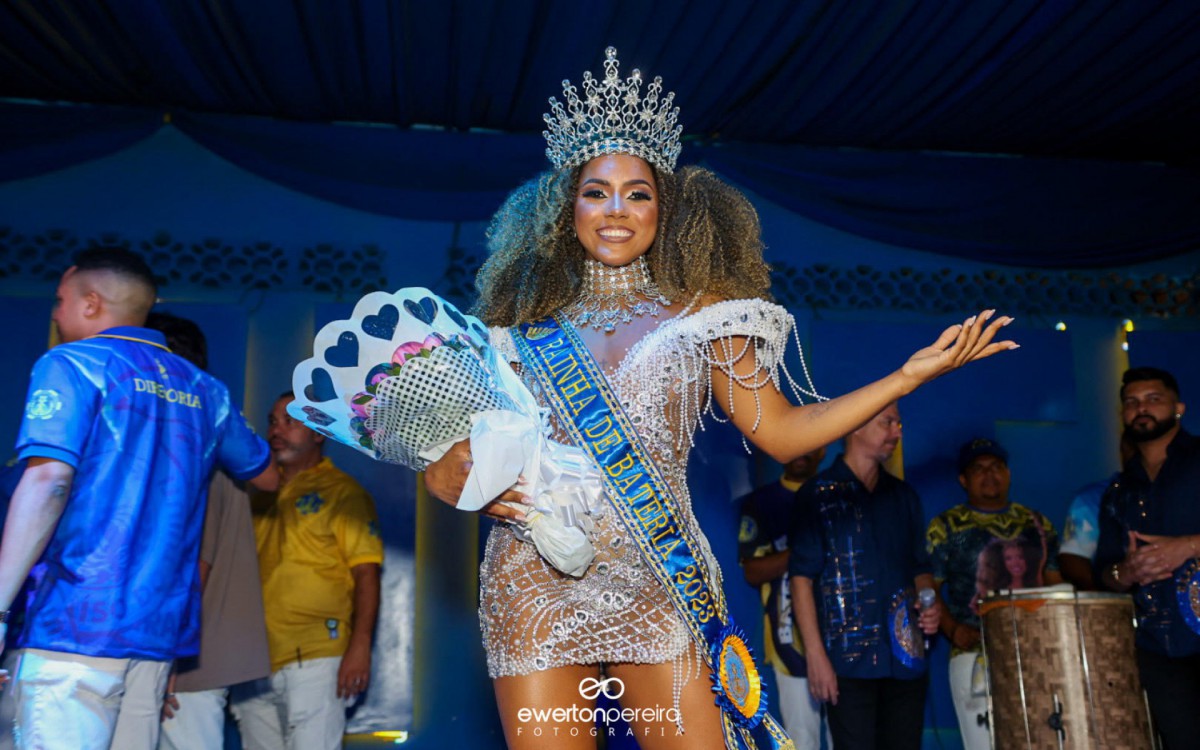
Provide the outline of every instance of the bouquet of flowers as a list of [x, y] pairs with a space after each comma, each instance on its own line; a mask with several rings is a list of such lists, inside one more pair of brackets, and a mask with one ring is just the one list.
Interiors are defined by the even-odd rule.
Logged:
[[587, 535], [592, 530], [591, 517], [601, 509], [602, 480], [593, 462], [580, 449], [549, 441], [545, 419], [531, 393], [488, 343], [487, 331], [480, 321], [423, 288], [405, 288], [391, 294], [376, 291], [359, 300], [350, 319], [328, 323], [315, 337], [314, 356], [298, 364], [293, 375], [294, 399], [288, 412], [314, 430], [380, 460], [422, 471], [457, 442], [470, 439], [473, 465], [457, 508], [476, 511], [523, 478], [522, 492], [529, 495], [534, 509], [524, 508], [527, 520], [518, 526], [518, 535], [534, 544], [550, 563], [567, 575], [582, 576], [595, 554]]

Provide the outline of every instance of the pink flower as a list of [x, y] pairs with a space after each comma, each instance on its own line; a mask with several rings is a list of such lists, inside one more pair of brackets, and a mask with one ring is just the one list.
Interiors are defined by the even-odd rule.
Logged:
[[353, 413], [358, 417], [364, 420], [369, 418], [375, 400], [372, 395], [364, 391], [357, 394], [350, 402], [350, 407]]
[[392, 356], [392, 362], [397, 365], [401, 365], [413, 356], [419, 356], [423, 349], [431, 351], [441, 345], [446, 341], [438, 333], [433, 333], [428, 336], [421, 342], [408, 342], [403, 344], [395, 350]]

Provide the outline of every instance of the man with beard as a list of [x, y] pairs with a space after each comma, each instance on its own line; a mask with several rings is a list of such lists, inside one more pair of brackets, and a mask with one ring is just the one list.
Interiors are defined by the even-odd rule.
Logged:
[[934, 587], [930, 564], [924, 541], [924, 516], [919, 498], [911, 486], [882, 468], [899, 443], [902, 423], [895, 402], [845, 438], [845, 453], [803, 487], [798, 494], [799, 512], [791, 537], [790, 580], [795, 618], [807, 655], [809, 688], [815, 699], [828, 703], [828, 719], [835, 749], [842, 750], [885, 748], [920, 749], [928, 678], [923, 639], [937, 632], [940, 607], [935, 603], [920, 612], [919, 629], [915, 627], [917, 591]]
[[1153, 718], [1167, 750], [1193, 747], [1200, 724], [1196, 709], [1200, 704], [1200, 468], [1200, 440], [1183, 430], [1179, 422], [1185, 409], [1175, 377], [1158, 368], [1142, 367], [1128, 370], [1122, 378], [1121, 398], [1123, 423], [1137, 450], [1102, 501], [1100, 516], [1100, 539], [1096, 557], [1096, 576], [1107, 589], [1133, 592], [1138, 624], [1136, 640], [1139, 675], [1147, 693]]
[[[1063, 581], [1057, 569], [1058, 542], [1054, 527], [1043, 514], [1008, 500], [1011, 479], [1007, 452], [997, 441], [978, 437], [961, 446], [958, 463], [959, 481], [966, 493], [968, 502], [950, 508], [933, 519], [926, 531], [935, 577], [944, 599], [940, 628], [951, 644], [949, 682], [965, 750], [988, 750], [991, 741], [985, 720], [987, 701], [980, 637], [979, 601], [991, 590], [1010, 587], [1054, 585]], [[1014, 584], [1005, 564], [1005, 551], [1019, 548], [1025, 554], [1022, 581]]]
[[820, 448], [785, 464], [780, 480], [760, 487], [740, 500], [742, 518], [739, 533], [739, 557], [747, 584], [760, 589], [765, 612], [764, 627], [765, 658], [774, 668], [782, 718], [786, 730], [799, 747], [819, 747], [821, 734], [820, 705], [810, 695], [807, 678], [807, 668], [800, 636], [794, 627], [787, 570], [789, 557], [788, 539], [796, 514], [796, 491], [817, 473], [825, 454], [825, 448]]

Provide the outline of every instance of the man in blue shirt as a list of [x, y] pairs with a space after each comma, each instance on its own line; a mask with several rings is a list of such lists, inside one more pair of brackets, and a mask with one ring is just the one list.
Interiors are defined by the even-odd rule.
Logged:
[[[150, 748], [157, 744], [157, 721], [146, 722], [144, 714], [158, 715], [170, 661], [197, 653], [200, 603], [197, 558], [208, 480], [215, 463], [235, 476], [269, 488], [277, 482], [267, 447], [231, 405], [226, 386], [169, 351], [161, 334], [141, 327], [157, 293], [152, 274], [138, 255], [117, 248], [83, 251], [59, 283], [53, 319], [63, 343], [43, 355], [34, 367], [16, 451], [28, 463], [11, 501], [0, 549], [0, 612], [7, 612], [31, 568], [34, 583], [20, 644], [26, 649], [17, 672], [17, 747]], [[123, 733], [122, 725], [153, 727], [151, 736]]]
[[1147, 367], [1130, 369], [1123, 375], [1121, 393], [1123, 422], [1138, 451], [1103, 498], [1100, 515], [1100, 537], [1095, 561], [1097, 578], [1108, 590], [1132, 591], [1138, 623], [1135, 641], [1140, 680], [1147, 694], [1152, 715], [1166, 750], [1195, 747], [1200, 725], [1196, 710], [1200, 703], [1200, 440], [1183, 430], [1179, 422], [1185, 409], [1175, 377], [1161, 369]]
[[740, 501], [739, 560], [747, 583], [760, 589], [764, 612], [764, 661], [771, 664], [775, 675], [781, 716], [786, 730], [798, 747], [820, 748], [823, 722], [819, 703], [814, 700], [808, 686], [807, 669], [799, 634], [795, 629], [787, 570], [789, 561], [788, 540], [797, 511], [797, 490], [817, 474], [826, 452], [822, 447], [785, 464], [779, 480], [757, 488]]
[[[1075, 586], [1077, 590], [1095, 590], [1097, 587], [1093, 573], [1093, 564], [1099, 540], [1099, 514], [1102, 497], [1108, 489], [1120, 476], [1119, 470], [1106, 479], [1091, 483], [1080, 489], [1071, 502], [1064, 525], [1058, 558], [1059, 568], [1063, 578]], [[1124, 465], [1136, 452], [1127, 432], [1123, 432], [1120, 441], [1120, 465]]]
[[915, 625], [916, 591], [933, 589], [932, 571], [925, 545], [923, 512], [919, 498], [910, 485], [884, 471], [883, 464], [894, 451], [902, 434], [898, 407], [893, 403], [862, 427], [845, 437], [845, 454], [799, 490], [800, 512], [792, 535], [789, 567], [793, 604], [808, 663], [809, 688], [816, 699], [829, 702], [828, 721], [836, 750], [921, 747], [925, 698], [928, 684], [923, 638], [936, 632], [940, 614], [936, 601], [924, 609]]

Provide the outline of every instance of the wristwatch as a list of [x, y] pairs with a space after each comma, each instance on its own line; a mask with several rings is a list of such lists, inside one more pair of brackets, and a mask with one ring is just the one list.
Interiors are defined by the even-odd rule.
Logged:
[[1110, 570], [1110, 574], [1114, 582], [1118, 584], [1122, 584], [1119, 572], [1119, 563], [1114, 563]]

